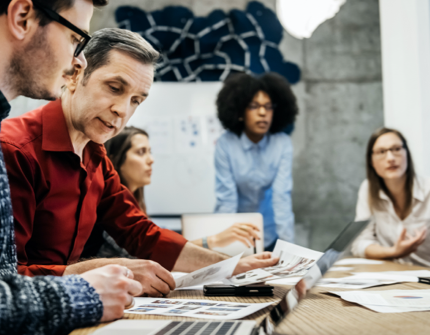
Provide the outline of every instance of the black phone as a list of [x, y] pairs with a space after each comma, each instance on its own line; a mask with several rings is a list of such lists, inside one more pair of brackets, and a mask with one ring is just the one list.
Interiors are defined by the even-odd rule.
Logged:
[[239, 286], [239, 287], [231, 285], [204, 285], [203, 292], [205, 296], [273, 296], [273, 291], [274, 287], [270, 285], [260, 284], [253, 284], [255, 285]]

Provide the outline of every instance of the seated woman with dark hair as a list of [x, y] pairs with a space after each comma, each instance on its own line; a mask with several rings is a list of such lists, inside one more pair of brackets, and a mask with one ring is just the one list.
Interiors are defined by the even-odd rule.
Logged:
[[[151, 184], [152, 165], [154, 162], [151, 152], [149, 137], [146, 131], [135, 127], [125, 127], [123, 131], [119, 134], [105, 143], [107, 153], [120, 177], [122, 184], [127, 187], [134, 196], [137, 203], [144, 213], [146, 213], [146, 207], [144, 199], [144, 186]], [[260, 239], [258, 233], [259, 229], [255, 225], [247, 223], [237, 223], [232, 226], [221, 233], [191, 242], [197, 245], [211, 249], [215, 247], [222, 247], [230, 244], [237, 240], [248, 246], [254, 244], [254, 238]], [[95, 256], [100, 257], [131, 257], [126, 250], [119, 247], [116, 243], [113, 238], [103, 231], [96, 225], [93, 230], [92, 234], [86, 245], [82, 257], [86, 258]]]
[[400, 132], [394, 129], [380, 128], [369, 139], [366, 156], [367, 178], [362, 184], [359, 191], [356, 212], [356, 221], [370, 219], [369, 225], [352, 245], [352, 253], [356, 256], [377, 259], [392, 259], [402, 263], [410, 263], [423, 266], [430, 266], [430, 242], [426, 240], [427, 228], [430, 222], [430, 182], [429, 178], [416, 177], [413, 162], [406, 140]]
[[218, 116], [222, 124], [228, 131], [217, 140], [215, 155], [216, 179], [216, 212], [221, 213], [252, 212], [260, 212], [264, 219], [264, 241], [265, 249], [270, 251], [274, 248], [277, 238], [290, 242], [294, 242], [294, 215], [292, 211], [291, 193], [293, 184], [292, 179], [292, 167], [293, 151], [291, 139], [283, 130], [294, 122], [298, 111], [295, 97], [286, 79], [275, 73], [268, 73], [258, 78], [244, 73], [233, 75], [226, 80], [217, 98]]

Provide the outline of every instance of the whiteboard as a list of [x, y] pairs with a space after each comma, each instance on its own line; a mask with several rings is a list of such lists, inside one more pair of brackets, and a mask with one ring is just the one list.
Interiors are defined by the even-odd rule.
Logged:
[[166, 82], [157, 82], [152, 85], [148, 99], [139, 106], [135, 113], [129, 121], [127, 125], [142, 128], [148, 132], [154, 160], [151, 185], [145, 187], [145, 199], [149, 215], [177, 215], [185, 213], [210, 213], [214, 211], [215, 205], [215, 179], [214, 156], [215, 143], [217, 139], [224, 131], [216, 116], [215, 98], [222, 86], [221, 82], [172, 83]]

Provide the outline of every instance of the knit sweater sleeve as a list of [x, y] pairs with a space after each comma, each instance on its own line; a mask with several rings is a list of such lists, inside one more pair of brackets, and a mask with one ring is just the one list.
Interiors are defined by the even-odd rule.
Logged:
[[90, 325], [95, 323], [101, 319], [103, 311], [103, 305], [93, 287], [80, 276], [53, 277], [51, 276], [31, 278], [12, 273], [3, 276], [0, 280], [0, 334], [66, 334], [76, 328]]

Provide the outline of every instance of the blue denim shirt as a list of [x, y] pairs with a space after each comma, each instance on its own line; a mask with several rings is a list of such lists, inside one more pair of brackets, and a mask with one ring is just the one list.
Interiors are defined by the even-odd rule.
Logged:
[[226, 132], [217, 141], [215, 153], [216, 183], [216, 205], [215, 212], [222, 213], [261, 212], [264, 219], [264, 246], [268, 246], [278, 238], [290, 242], [294, 242], [294, 216], [292, 209], [291, 193], [293, 184], [292, 177], [292, 164], [293, 150], [290, 137], [284, 133], [268, 134], [258, 143], [253, 143], [244, 133], [239, 137], [231, 132]]

